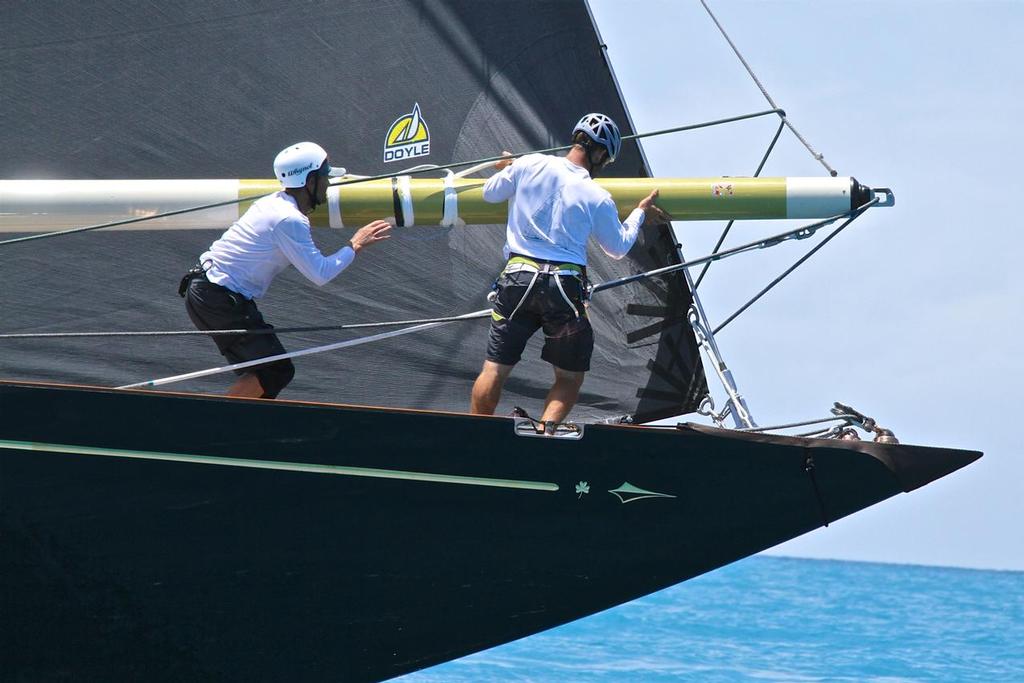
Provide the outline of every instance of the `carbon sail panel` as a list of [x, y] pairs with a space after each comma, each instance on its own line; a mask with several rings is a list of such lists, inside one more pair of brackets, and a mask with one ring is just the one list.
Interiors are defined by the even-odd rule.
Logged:
[[[99, 2], [80, 7], [48, 2], [27, 4], [8, 16], [0, 40], [0, 83], [19, 96], [0, 98], [0, 178], [269, 178], [274, 153], [300, 139], [316, 140], [330, 150], [333, 162], [361, 174], [393, 173], [420, 163], [443, 163], [564, 144], [580, 114], [603, 110], [632, 132], [583, 2], [362, 2], [322, 3], [169, 1], [158, 6]], [[209, 231], [99, 232], [8, 247], [0, 254], [4, 331], [158, 330], [191, 328], [176, 288], [179, 277], [227, 226], [212, 219]], [[504, 225], [397, 228], [394, 239], [368, 250], [340, 277], [319, 290], [291, 269], [279, 277], [259, 307], [277, 327], [426, 318], [479, 310], [501, 263]], [[598, 293], [590, 310], [597, 335], [594, 363], [574, 418], [595, 420], [630, 414], [642, 420], [690, 412], [707, 390], [695, 343], [684, 317], [691, 297], [681, 276]], [[476, 320], [297, 361], [297, 378], [281, 397], [463, 411], [485, 351], [487, 322]], [[206, 338], [3, 342], [0, 376], [114, 386], [224, 364]], [[669, 229], [649, 225], [626, 260], [615, 262], [597, 251], [590, 254], [591, 279], [598, 282], [679, 261]], [[550, 367], [539, 359], [540, 337], [532, 342], [507, 387], [499, 412], [515, 405], [538, 409], [550, 384]], [[610, 176], [650, 176], [635, 144], [627, 144]], [[311, 333], [282, 337], [289, 351], [330, 343], [357, 334]], [[180, 390], [220, 392], [231, 378], [218, 376], [169, 387]], [[326, 252], [340, 247], [356, 225], [313, 235]]]

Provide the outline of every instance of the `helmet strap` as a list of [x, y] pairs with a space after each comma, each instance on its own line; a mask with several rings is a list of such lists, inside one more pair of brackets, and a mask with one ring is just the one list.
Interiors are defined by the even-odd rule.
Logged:
[[[317, 189], [319, 182], [318, 172], [314, 170], [307, 175], [307, 181], [303, 187], [308, 197], [310, 208], [310, 212], [314, 211], [320, 204], [317, 198]], [[313, 185], [311, 190], [308, 182], [311, 177], [314, 179]]]
[[314, 186], [312, 190], [310, 190], [307, 184], [304, 188], [308, 196], [310, 205], [311, 207], [311, 211], [316, 209], [319, 204], [317, 200], [316, 193], [316, 185], [314, 182]]
[[[310, 213], [320, 205], [316, 198], [316, 184], [311, 191], [308, 182], [309, 175], [306, 183], [299, 187], [286, 188], [285, 192], [292, 196], [298, 206], [299, 210], [305, 213]], [[304, 205], [309, 206], [307, 211]]]
[[[609, 163], [610, 153], [604, 145], [597, 142], [588, 135], [582, 131], [575, 134], [572, 140], [573, 144], [578, 145], [584, 150], [586, 161], [589, 167], [588, 170], [593, 177], [604, 168]], [[601, 152], [605, 153], [604, 159], [600, 158]]]

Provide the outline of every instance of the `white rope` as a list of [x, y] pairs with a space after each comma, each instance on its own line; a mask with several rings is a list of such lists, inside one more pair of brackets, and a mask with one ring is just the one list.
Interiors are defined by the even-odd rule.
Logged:
[[175, 336], [204, 336], [259, 334], [276, 334], [336, 331], [377, 327], [390, 327], [414, 325], [428, 323], [457, 321], [462, 319], [459, 315], [434, 318], [414, 319], [333, 325], [266, 328], [248, 329], [244, 328], [232, 329], [201, 330], [197, 329], [189, 330], [120, 331], [9, 333], [0, 334], [0, 340], [71, 338], [136, 337]]
[[[699, 0], [704, 8], [740, 61], [768, 102], [774, 109], [779, 110], [778, 106], [740, 51], [710, 8], [705, 0]], [[817, 161], [829, 172], [832, 177], [837, 177], [837, 172], [825, 160], [823, 154], [817, 152], [803, 136], [796, 129], [785, 114], [781, 114], [781, 118], [784, 125], [788, 127], [791, 131]]]
[[489, 168], [493, 166], [493, 162], [487, 161], [488, 162], [481, 163], [454, 174], [454, 177], [458, 178], [462, 178]]
[[450, 321], [422, 324], [347, 341], [291, 352], [230, 365], [203, 370], [116, 387], [122, 389], [153, 387], [251, 367], [286, 359], [355, 346], [429, 329], [460, 320], [489, 317], [492, 309], [483, 309], [478, 311], [462, 315]]

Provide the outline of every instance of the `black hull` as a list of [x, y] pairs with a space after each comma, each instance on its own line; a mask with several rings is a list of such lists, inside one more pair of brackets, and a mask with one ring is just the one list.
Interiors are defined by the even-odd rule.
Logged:
[[[588, 425], [580, 442], [515, 436], [509, 418], [9, 383], [0, 383], [0, 631], [0, 669], [8, 680], [376, 680], [388, 678], [516, 639], [630, 600], [750, 555], [958, 469], [981, 456], [976, 452], [906, 446], [746, 435], [720, 430]], [[152, 452], [168, 453], [171, 460], [151, 460]]]

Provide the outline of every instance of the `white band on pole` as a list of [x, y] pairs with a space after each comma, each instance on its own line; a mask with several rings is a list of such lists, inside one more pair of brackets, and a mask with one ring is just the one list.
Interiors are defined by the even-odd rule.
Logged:
[[340, 229], [344, 228], [341, 212], [340, 201], [340, 187], [336, 185], [328, 187], [327, 196], [329, 219], [329, 227], [333, 229]]
[[454, 181], [457, 176], [450, 170], [448, 170], [443, 181], [444, 188], [443, 215], [439, 226], [449, 228], [455, 226], [458, 220], [458, 195], [454, 185]]
[[414, 227], [415, 223], [414, 210], [410, 182], [411, 177], [407, 175], [397, 177], [397, 189], [402, 208], [404, 227]]
[[851, 182], [849, 177], [786, 177], [786, 217], [799, 219], [838, 214], [851, 210], [851, 199], [850, 194]]
[[427, 323], [342, 342], [266, 357], [250, 361], [214, 368], [117, 387], [119, 389], [125, 389], [153, 387], [260, 365], [286, 359], [355, 346], [432, 328], [460, 320], [485, 317], [491, 314], [490, 308], [458, 316], [455, 320], [443, 322]]

